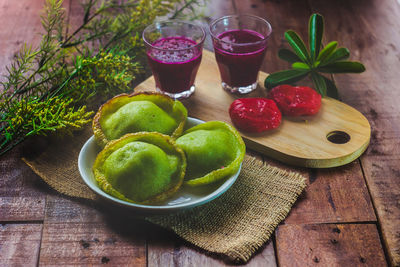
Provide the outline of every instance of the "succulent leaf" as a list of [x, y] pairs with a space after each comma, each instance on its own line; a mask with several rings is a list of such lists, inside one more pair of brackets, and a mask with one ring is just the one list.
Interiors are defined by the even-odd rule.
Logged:
[[339, 48], [336, 50], [323, 60], [323, 62], [321, 59], [321, 65], [325, 65], [341, 60], [346, 60], [350, 55], [350, 53], [348, 49], [346, 48]]
[[309, 21], [309, 42], [311, 58], [313, 60], [315, 60], [318, 56], [320, 50], [324, 29], [324, 24], [323, 17], [319, 14], [312, 14]]
[[295, 62], [292, 64], [292, 68], [295, 69], [302, 69], [309, 70], [310, 68], [310, 66], [309, 65], [302, 62]]
[[310, 56], [304, 43], [300, 36], [295, 32], [291, 30], [285, 32], [285, 37], [289, 44], [292, 48], [296, 54], [303, 62], [310, 63], [311, 61]]
[[309, 70], [299, 69], [292, 69], [290, 70], [286, 70], [270, 74], [266, 79], [264, 84], [267, 89], [270, 89], [280, 84], [291, 84], [296, 82], [306, 77], [309, 72]]
[[333, 41], [329, 43], [322, 49], [317, 58], [317, 61], [321, 61], [322, 62], [327, 58], [332, 55], [332, 54], [335, 50], [337, 46], [337, 41]]
[[282, 59], [292, 64], [292, 69], [276, 72], [269, 75], [265, 81], [265, 87], [269, 89], [280, 84], [292, 84], [301, 80], [311, 73], [311, 78], [315, 86], [315, 90], [323, 96], [327, 95], [338, 99], [338, 90], [334, 82], [320, 73], [360, 73], [366, 70], [362, 63], [353, 61], [344, 61], [350, 57], [350, 51], [346, 48], [337, 48], [337, 41], [333, 41], [329, 43], [321, 50], [321, 43], [323, 38], [324, 26], [323, 16], [318, 14], [312, 14], [309, 21], [309, 52], [303, 41], [297, 33], [292, 30], [285, 31], [285, 37], [293, 51], [286, 49], [279, 49], [278, 56]]
[[324, 66], [318, 68], [319, 73], [320, 72], [327, 73], [360, 73], [365, 71], [365, 69], [364, 65], [359, 62], [351, 61], [337, 61]]
[[278, 57], [290, 63], [292, 63], [297, 62], [302, 60], [295, 54], [295, 53], [288, 49], [283, 48], [278, 51]]
[[312, 80], [318, 93], [322, 95], [320, 96], [326, 96], [327, 92], [327, 86], [325, 80], [323, 76], [315, 72], [312, 72], [311, 75]]
[[337, 99], [339, 99], [339, 94], [338, 89], [335, 84], [332, 80], [324, 76], [323, 76], [325, 80], [327, 88], [327, 96]]

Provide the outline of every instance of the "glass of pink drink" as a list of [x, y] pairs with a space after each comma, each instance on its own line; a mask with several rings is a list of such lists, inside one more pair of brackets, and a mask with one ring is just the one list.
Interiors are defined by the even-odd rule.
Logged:
[[205, 38], [205, 32], [203, 28], [192, 23], [181, 21], [164, 21], [154, 23], [146, 28], [143, 33], [143, 39], [146, 46], [146, 55], [156, 83], [156, 90], [176, 99], [188, 98], [195, 90], [194, 81], [201, 61], [203, 45]]
[[258, 73], [263, 62], [267, 46], [267, 42], [272, 31], [271, 25], [265, 20], [259, 17], [251, 15], [232, 15], [230, 16], [225, 16], [216, 20], [210, 24], [210, 32], [212, 37], [216, 60], [218, 64], [222, 82], [222, 87], [229, 92], [243, 94], [249, 93], [257, 88]]

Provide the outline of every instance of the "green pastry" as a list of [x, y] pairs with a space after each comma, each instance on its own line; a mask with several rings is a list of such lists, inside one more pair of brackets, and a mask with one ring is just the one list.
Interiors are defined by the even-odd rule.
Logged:
[[187, 111], [181, 102], [172, 99], [165, 95], [154, 93], [139, 93], [134, 95], [121, 94], [111, 99], [101, 106], [93, 120], [93, 131], [97, 143], [103, 147], [111, 140], [117, 139], [128, 133], [143, 132], [159, 132], [176, 138], [182, 134], [184, 125], [187, 117]]
[[185, 178], [185, 183], [189, 185], [197, 185], [208, 184], [231, 176], [238, 171], [245, 154], [245, 145], [240, 135], [233, 126], [223, 122], [217, 121], [211, 121], [196, 126], [185, 131], [183, 135], [175, 141], [185, 152], [187, 160], [187, 166]]
[[105, 192], [119, 199], [135, 203], [144, 204], [150, 204], [160, 202], [164, 200], [176, 192], [182, 184], [184, 177], [186, 166], [186, 159], [183, 151], [175, 143], [173, 139], [169, 136], [154, 132], [142, 132], [138, 133], [128, 134], [119, 139], [109, 142], [103, 150], [98, 154], [93, 167], [93, 172], [96, 180], [100, 188]]

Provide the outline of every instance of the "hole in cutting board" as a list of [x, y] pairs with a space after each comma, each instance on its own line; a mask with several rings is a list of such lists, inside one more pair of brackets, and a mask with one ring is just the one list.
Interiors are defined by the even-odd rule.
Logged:
[[350, 141], [351, 138], [350, 135], [343, 131], [333, 131], [329, 133], [328, 133], [326, 137], [328, 140], [329, 141], [335, 144], [344, 144]]

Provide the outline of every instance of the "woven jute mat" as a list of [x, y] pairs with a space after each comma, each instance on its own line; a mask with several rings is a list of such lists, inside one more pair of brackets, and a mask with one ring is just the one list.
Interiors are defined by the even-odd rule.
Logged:
[[[247, 262], [259, 247], [267, 242], [277, 225], [286, 217], [297, 198], [306, 186], [304, 177], [299, 174], [288, 172], [278, 168], [269, 166], [254, 158], [246, 156], [242, 166], [241, 172], [236, 182], [228, 191], [218, 198], [204, 205], [172, 214], [166, 214], [146, 216], [144, 219], [173, 231], [179, 236], [191, 243], [209, 252], [221, 254], [234, 262]], [[61, 140], [49, 140], [42, 152], [22, 158], [46, 183], [59, 192], [66, 195], [96, 201], [98, 197], [85, 185], [79, 174], [77, 163], [79, 152], [83, 144], [92, 134], [89, 128], [73, 137]]]

